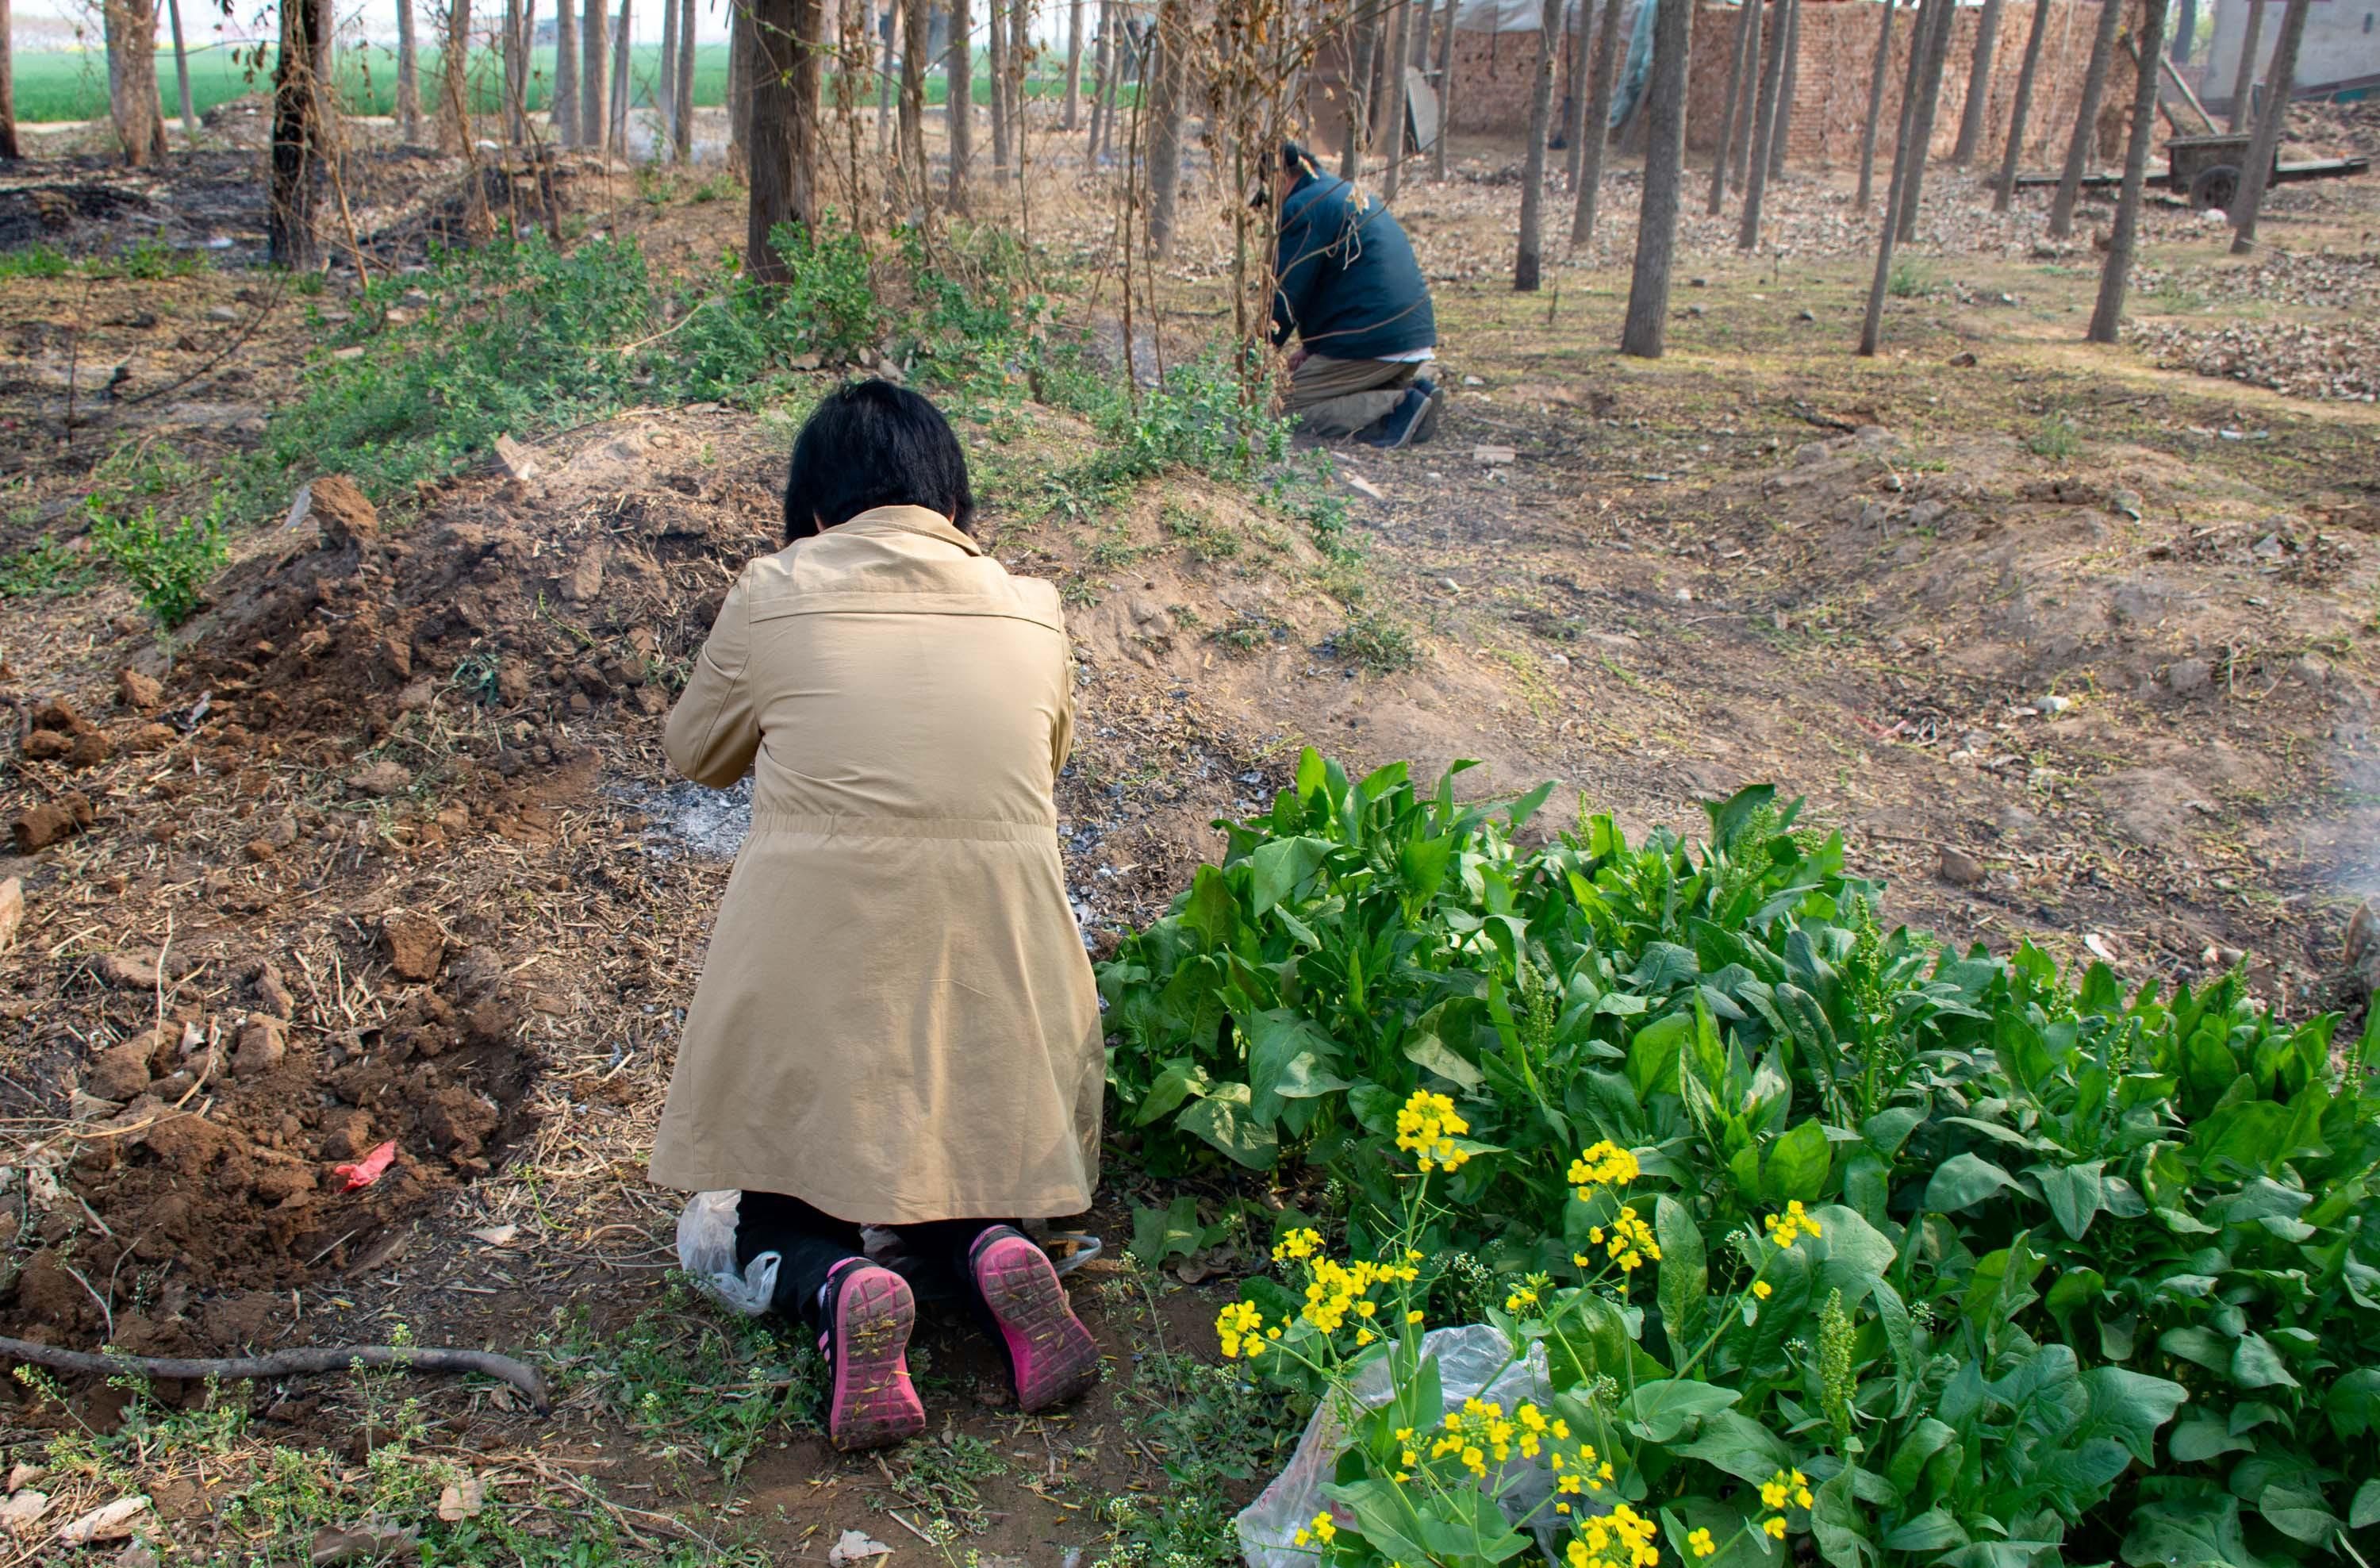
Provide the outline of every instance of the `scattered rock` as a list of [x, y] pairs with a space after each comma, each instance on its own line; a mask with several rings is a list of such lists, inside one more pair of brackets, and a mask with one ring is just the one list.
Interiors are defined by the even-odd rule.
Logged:
[[1518, 454], [1515, 448], [1504, 445], [1480, 444], [1473, 447], [1472, 457], [1474, 462], [1483, 466], [1493, 467], [1510, 465], [1516, 462]]
[[2344, 966], [2350, 983], [2360, 990], [2369, 1004], [2380, 1005], [2380, 897], [2367, 898], [2349, 921], [2344, 950]]
[[21, 748], [23, 757], [29, 761], [49, 761], [65, 760], [73, 749], [74, 739], [62, 732], [36, 727], [26, 734]]
[[21, 878], [10, 877], [0, 882], [0, 950], [6, 950], [13, 941], [22, 923], [25, 908]]
[[154, 991], [160, 980], [159, 971], [155, 963], [121, 954], [110, 953], [100, 955], [93, 963], [94, 973], [106, 984], [124, 990]]
[[577, 603], [592, 602], [601, 592], [608, 547], [600, 537], [589, 541], [560, 580], [560, 591], [565, 600]]
[[1978, 362], [1976, 355], [1971, 351], [1963, 351], [1949, 359], [1947, 362], [1950, 368], [1974, 368]]
[[17, 845], [17, 854], [31, 854], [73, 836], [97, 820], [91, 810], [91, 800], [79, 790], [67, 790], [63, 796], [34, 807], [26, 807], [9, 825], [9, 835]]
[[445, 954], [445, 935], [436, 919], [419, 912], [396, 911], [384, 918], [382, 930], [382, 946], [393, 971], [403, 980], [421, 982], [434, 978]]
[[146, 1040], [117, 1045], [97, 1054], [85, 1076], [85, 1090], [100, 1099], [127, 1102], [148, 1088], [152, 1078], [150, 1064], [152, 1043]]
[[361, 1110], [349, 1109], [326, 1112], [321, 1124], [322, 1131], [322, 1152], [327, 1160], [352, 1161], [363, 1154], [371, 1146], [371, 1124], [370, 1116]]
[[128, 667], [120, 671], [117, 679], [117, 699], [123, 706], [146, 712], [156, 709], [164, 703], [164, 687], [158, 680], [139, 671]]
[[355, 482], [346, 475], [331, 474], [315, 479], [307, 489], [309, 500], [305, 515], [318, 524], [324, 548], [338, 550], [376, 541], [381, 529], [375, 509]]
[[294, 1018], [294, 1000], [276, 966], [268, 961], [257, 965], [250, 981], [259, 1010], [284, 1020]]
[[2197, 658], [2189, 658], [2174, 662], [2166, 672], [2167, 686], [2176, 696], [2188, 695], [2205, 689], [2211, 684], [2212, 667], [2208, 661]]
[[419, 1527], [370, 1521], [346, 1527], [327, 1527], [318, 1530], [310, 1544], [310, 1562], [313, 1568], [327, 1568], [334, 1564], [380, 1561], [412, 1555], [419, 1539]]
[[499, 435], [494, 444], [494, 451], [500, 467], [508, 477], [517, 481], [527, 482], [540, 470], [536, 456], [532, 450], [506, 435]]
[[79, 771], [103, 765], [112, 756], [112, 748], [105, 735], [95, 730], [88, 730], [74, 735], [65, 759], [69, 769]]
[[1985, 869], [1976, 857], [1957, 847], [1944, 846], [1940, 853], [1939, 874], [1942, 880], [1955, 885], [1970, 887], [1979, 885], [1985, 880]]
[[143, 1494], [120, 1499], [81, 1515], [60, 1529], [57, 1538], [66, 1546], [78, 1546], [124, 1538], [131, 1535], [138, 1520], [149, 1510], [149, 1498]]
[[344, 781], [350, 794], [378, 798], [382, 798], [402, 794], [411, 787], [413, 781], [410, 772], [393, 760], [382, 759], [370, 763]]
[[282, 1019], [264, 1014], [249, 1015], [242, 1029], [233, 1055], [232, 1067], [236, 1076], [248, 1077], [270, 1071], [280, 1064], [286, 1053], [285, 1036], [285, 1025]]

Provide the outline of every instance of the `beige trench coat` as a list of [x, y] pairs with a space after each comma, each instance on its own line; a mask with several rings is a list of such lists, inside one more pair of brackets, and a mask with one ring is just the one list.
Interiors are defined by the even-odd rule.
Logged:
[[756, 769], [754, 824], [733, 869], [681, 1044], [650, 1168], [655, 1183], [685, 1190], [745, 1189], [790, 1194], [850, 1222], [901, 1223], [955, 1218], [1050, 1218], [1086, 1210], [1095, 1187], [1105, 1072], [1095, 979], [1069, 905], [1056, 835], [1053, 782], [1072, 742], [1072, 670], [1058, 596], [1051, 583], [1013, 577], [943, 517], [921, 507], [879, 508], [748, 565], [726, 600], [666, 730], [667, 755], [687, 777], [721, 788]]

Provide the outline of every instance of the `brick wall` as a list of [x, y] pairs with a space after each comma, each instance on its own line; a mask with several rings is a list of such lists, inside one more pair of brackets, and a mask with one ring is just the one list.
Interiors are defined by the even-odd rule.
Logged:
[[[1791, 157], [1810, 164], [1855, 164], [1864, 123], [1871, 67], [1885, 7], [1876, 0], [1803, 0], [1795, 99], [1789, 132]], [[1538, 33], [1457, 33], [1451, 123], [1458, 132], [1518, 135], [1525, 133]], [[2038, 0], [2051, 6], [2022, 164], [2029, 170], [2054, 168], [2070, 132], [2098, 11], [2098, 0]], [[1688, 148], [1708, 152], [1717, 138], [1741, 7], [1705, 3], [1694, 15], [1688, 109]], [[1979, 168], [1995, 168], [2000, 156], [2036, 0], [2003, 0]], [[1955, 9], [1933, 149], [1946, 156], [1957, 140], [1980, 22], [1980, 7], [1963, 5]], [[1328, 51], [1315, 65], [1309, 103], [1318, 147], [1336, 152], [1344, 118], [1338, 93], [1342, 64]], [[2132, 67], [2119, 48], [2106, 91], [2100, 120], [2101, 156], [2118, 158], [2132, 89]], [[1896, 18], [1878, 160], [1888, 165], [1916, 11], [1905, 6]], [[1575, 38], [1565, 35], [1557, 55], [1556, 99], [1559, 109]], [[1764, 51], [1775, 43], [1774, 6], [1764, 13]]]

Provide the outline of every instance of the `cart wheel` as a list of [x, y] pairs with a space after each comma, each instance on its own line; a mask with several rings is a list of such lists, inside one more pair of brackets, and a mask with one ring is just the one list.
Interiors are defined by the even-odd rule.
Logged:
[[2227, 212], [2237, 192], [2240, 170], [2231, 165], [2215, 165], [2202, 169], [2192, 180], [2189, 193], [2191, 208], [2197, 211], [2222, 210]]

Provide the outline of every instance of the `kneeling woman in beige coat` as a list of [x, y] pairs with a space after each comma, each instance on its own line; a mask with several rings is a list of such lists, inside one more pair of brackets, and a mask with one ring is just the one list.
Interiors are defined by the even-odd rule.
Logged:
[[830, 395], [797, 438], [785, 498], [786, 548], [748, 564], [725, 601], [666, 730], [670, 760], [694, 781], [723, 788], [755, 770], [753, 826], [730, 879], [683, 1039], [650, 1168], [653, 1181], [684, 1190], [741, 1190], [736, 1262], [779, 1254], [775, 1306], [817, 1328], [831, 1370], [829, 1433], [844, 1449], [890, 1444], [922, 1429], [925, 1416], [905, 1364], [916, 1305], [908, 1281], [862, 1257], [860, 1226], [892, 1226], [921, 1263], [949, 1271], [997, 1330], [1028, 1412], [1076, 1396], [1097, 1380], [1099, 1355], [1043, 1253], [1016, 1224], [1087, 1209], [1095, 1185], [1105, 1064], [1094, 979], [1066, 897], [1052, 789], [1072, 741], [1071, 660], [1053, 585], [1011, 576], [972, 539], [973, 503], [962, 448], [941, 413], [917, 394], [872, 380]]

